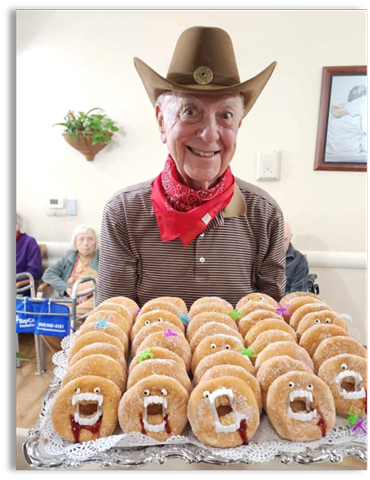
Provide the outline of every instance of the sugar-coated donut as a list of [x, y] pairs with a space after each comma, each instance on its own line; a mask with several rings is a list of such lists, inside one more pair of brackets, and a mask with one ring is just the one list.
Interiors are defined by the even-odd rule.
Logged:
[[300, 338], [299, 345], [305, 349], [309, 354], [312, 357], [315, 351], [321, 342], [326, 339], [331, 337], [344, 336], [349, 336], [349, 332], [336, 325], [324, 324], [319, 324], [313, 326], [306, 330]]
[[83, 376], [75, 379], [68, 383], [58, 392], [51, 410], [51, 418], [55, 431], [64, 439], [73, 442], [83, 442], [93, 440], [111, 435], [115, 429], [117, 423], [118, 407], [121, 396], [121, 392], [115, 383], [102, 377], [92, 376]]
[[138, 317], [135, 323], [132, 328], [131, 333], [131, 340], [133, 340], [137, 334], [142, 328], [154, 323], [161, 322], [168, 322], [174, 325], [178, 328], [184, 333], [185, 329], [184, 325], [180, 319], [174, 314], [170, 312], [163, 310], [154, 310], [143, 314]]
[[258, 301], [263, 301], [274, 307], [278, 307], [278, 302], [277, 302], [270, 296], [265, 294], [259, 293], [251, 293], [241, 298], [237, 304], [235, 308], [238, 310], [248, 302], [255, 301], [260, 302]]
[[135, 320], [136, 316], [139, 309], [139, 305], [134, 301], [131, 299], [127, 297], [121, 296], [116, 296], [118, 297], [113, 297], [106, 300], [101, 303], [101, 305], [108, 303], [112, 304], [120, 304], [129, 310], [132, 320], [132, 324]]
[[237, 331], [239, 331], [235, 321], [229, 315], [216, 312], [204, 312], [199, 314], [192, 318], [187, 327], [186, 336], [189, 342], [191, 342], [192, 338], [198, 330], [204, 325], [211, 322], [215, 322], [223, 324]]
[[129, 374], [137, 364], [139, 364], [144, 361], [154, 359], [167, 359], [175, 361], [177, 363], [186, 371], [186, 366], [184, 360], [177, 354], [166, 348], [158, 347], [152, 347], [145, 350], [139, 350], [136, 355], [133, 359], [129, 367]]
[[153, 347], [159, 347], [166, 348], [172, 351], [180, 356], [184, 361], [186, 366], [187, 372], [190, 368], [191, 364], [191, 350], [189, 345], [187, 341], [184, 336], [181, 336], [171, 330], [172, 331], [156, 332], [151, 334], [141, 343], [140, 348], [141, 351]]
[[323, 299], [319, 296], [310, 292], [293, 292], [289, 294], [288, 294], [281, 298], [279, 304], [282, 306], [294, 299], [300, 297], [306, 296], [316, 299], [320, 300], [323, 303], [325, 303]]
[[118, 313], [111, 310], [102, 310], [91, 315], [86, 319], [81, 328], [86, 325], [93, 323], [93, 324], [97, 324], [106, 322], [107, 323], [111, 323], [116, 325], [124, 331], [129, 339], [131, 329], [131, 325], [129, 321], [124, 317]]
[[243, 338], [238, 331], [221, 323], [213, 322], [209, 322], [211, 323], [207, 323], [198, 329], [198, 330], [194, 335], [190, 343], [190, 348], [194, 351], [202, 340], [207, 337], [212, 335], [219, 334], [224, 334], [233, 336], [240, 340], [240, 342], [243, 342]]
[[314, 374], [301, 371], [293, 371], [280, 376], [273, 381], [268, 391], [266, 401], [266, 411], [269, 419], [275, 429], [281, 437], [294, 441], [300, 442], [317, 440], [323, 437], [334, 427], [336, 418], [335, 406], [332, 394], [326, 383]]
[[130, 324], [131, 328], [133, 324], [133, 318], [130, 310], [122, 304], [116, 303], [112, 303], [106, 302], [108, 303], [103, 303], [96, 307], [92, 310], [91, 311], [88, 317], [88, 318], [94, 314], [101, 311], [113, 311], [119, 314], [125, 318]]
[[68, 364], [68, 368], [75, 364], [78, 361], [90, 355], [95, 355], [99, 354], [108, 356], [112, 358], [117, 361], [123, 367], [126, 372], [127, 370], [127, 365], [125, 357], [122, 350], [115, 346], [107, 343], [103, 343], [99, 342], [90, 344], [84, 347], [80, 350], [70, 359]]
[[178, 297], [157, 297], [153, 299], [145, 303], [147, 304], [144, 305], [149, 305], [157, 301], [163, 301], [171, 303], [177, 307], [180, 311], [183, 314], [187, 314], [188, 310], [185, 301]]
[[182, 313], [178, 307], [172, 303], [167, 301], [154, 299], [143, 305], [143, 306], [140, 310], [136, 318], [136, 321], [138, 321], [140, 317], [146, 313], [150, 312], [154, 310], [162, 310], [167, 311], [173, 314], [179, 318], [179, 320], [182, 314]]
[[225, 300], [219, 297], [202, 297], [198, 299], [191, 305], [191, 309], [193, 307], [199, 306], [198, 305], [207, 303], [212, 302], [219, 303], [223, 304], [226, 308], [226, 310], [233, 310], [233, 308], [232, 304], [231, 304]]
[[257, 324], [260, 321], [267, 319], [272, 319], [283, 320], [283, 317], [277, 313], [272, 312], [267, 310], [257, 310], [250, 313], [243, 317], [239, 320], [238, 325], [239, 331], [244, 338], [251, 328]]
[[185, 388], [176, 380], [167, 376], [157, 375], [152, 375], [145, 378], [126, 391], [120, 402], [118, 416], [120, 425], [124, 433], [137, 432], [147, 435], [159, 441], [165, 441], [171, 436], [175, 436], [181, 434], [187, 422], [187, 406], [189, 397]]
[[299, 340], [302, 334], [312, 326], [320, 324], [327, 324], [336, 325], [342, 328], [348, 332], [348, 327], [345, 321], [341, 318], [335, 312], [328, 310], [319, 311], [306, 314], [299, 323], [296, 333], [297, 333], [297, 339]]
[[130, 373], [127, 384], [127, 390], [143, 379], [152, 375], [163, 375], [171, 377], [180, 382], [187, 391], [189, 395], [192, 389], [190, 380], [186, 372], [182, 366], [173, 360], [165, 359], [153, 359], [139, 363], [134, 367]]
[[[274, 343], [281, 342], [290, 342], [296, 344], [296, 342], [289, 333], [282, 330], [267, 330], [260, 333], [257, 337], [253, 349], [253, 353], [258, 356], [251, 358], [252, 363], [255, 363], [256, 359], [261, 352], [268, 346]], [[252, 346], [249, 347], [252, 348]]]
[[239, 317], [238, 323], [239, 325], [240, 320], [248, 315], [253, 312], [256, 311], [262, 310], [271, 312], [276, 313], [276, 307], [274, 307], [266, 302], [262, 301], [253, 301], [245, 303], [242, 307], [241, 306], [238, 310], [240, 318]]
[[280, 376], [291, 371], [303, 371], [312, 373], [312, 369], [303, 362], [286, 355], [282, 355], [271, 358], [262, 363], [257, 373], [257, 380], [259, 383], [262, 393], [263, 405], [266, 406], [266, 399], [268, 390], [273, 381]]
[[194, 317], [195, 317], [200, 314], [206, 312], [215, 312], [223, 314], [227, 314], [228, 311], [231, 311], [222, 303], [220, 302], [211, 301], [207, 302], [203, 302], [191, 307], [188, 316], [191, 322]]
[[321, 365], [324, 361], [334, 356], [345, 353], [357, 355], [363, 358], [367, 358], [367, 351], [358, 341], [353, 338], [349, 336], [337, 336], [323, 340], [317, 348], [313, 356], [313, 360], [315, 368], [315, 372], [319, 372], [318, 371]]
[[76, 337], [73, 344], [70, 349], [68, 359], [69, 362], [77, 352], [86, 346], [95, 343], [101, 343], [99, 342], [111, 344], [117, 347], [125, 354], [124, 348], [121, 341], [117, 338], [111, 335], [98, 331], [93, 331]]
[[170, 330], [175, 333], [179, 335], [184, 337], [183, 331], [173, 324], [164, 320], [163, 322], [158, 322], [152, 323], [139, 330], [134, 339], [132, 343], [131, 350], [133, 355], [135, 355], [141, 344], [151, 333]]
[[265, 331], [270, 330], [281, 330], [287, 333], [292, 337], [295, 342], [297, 338], [295, 331], [288, 325], [286, 323], [283, 319], [266, 319], [260, 321], [253, 327], [249, 330], [244, 339], [244, 342], [246, 346], [252, 345], [256, 340], [259, 334]]
[[241, 379], [234, 377], [222, 377], [200, 383], [191, 393], [188, 406], [188, 418], [194, 434], [200, 441], [210, 446], [224, 448], [246, 445], [259, 426], [259, 410], [255, 396], [251, 388]]
[[191, 365], [191, 369], [193, 373], [194, 373], [197, 366], [202, 359], [219, 351], [227, 351], [231, 350], [238, 351], [242, 351], [244, 347], [243, 343], [238, 339], [230, 335], [220, 334], [215, 334], [203, 339], [198, 345], [193, 354]]
[[222, 365], [235, 365], [241, 367], [249, 373], [254, 374], [254, 367], [249, 357], [241, 353], [235, 351], [229, 350], [223, 350], [218, 352], [211, 355], [207, 356], [200, 361], [194, 373], [194, 385], [197, 385], [206, 371], [215, 366]]
[[263, 363], [263, 362], [273, 357], [278, 356], [286, 355], [301, 361], [308, 365], [313, 372], [313, 362], [306, 350], [295, 343], [283, 341], [284, 342], [276, 342], [264, 348], [262, 352], [258, 355], [256, 359], [255, 366], [256, 372]]
[[77, 332], [77, 338], [92, 332], [102, 332], [117, 338], [122, 344], [123, 348], [125, 352], [126, 360], [128, 356], [129, 347], [129, 343], [127, 335], [116, 325], [112, 323], [108, 323], [104, 321], [97, 321], [99, 322], [86, 324], [81, 326], [81, 327]]
[[122, 366], [115, 360], [108, 356], [99, 354], [91, 355], [82, 358], [73, 365], [68, 367], [66, 374], [63, 379], [62, 384], [62, 388], [71, 381], [79, 377], [86, 376], [94, 376], [103, 377], [114, 382], [123, 394], [126, 384], [126, 372]]
[[319, 299], [308, 296], [300, 296], [295, 298], [294, 298], [287, 303], [283, 305], [284, 313], [282, 313], [284, 319], [289, 325], [291, 318], [294, 314], [297, 309], [305, 305], [310, 304], [321, 304], [325, 305], [326, 309], [330, 309], [330, 307], [328, 308], [323, 301], [319, 300]]
[[256, 378], [252, 374], [248, 372], [243, 368], [239, 366], [233, 365], [218, 365], [211, 368], [205, 372], [201, 379], [199, 383], [210, 380], [222, 377], [234, 377], [239, 378], [247, 383], [247, 384], [252, 390], [255, 396], [260, 414], [262, 409], [262, 398], [261, 389], [259, 384]]
[[332, 309], [325, 304], [315, 303], [308, 303], [296, 309], [292, 316], [290, 318], [289, 323], [291, 327], [295, 330], [297, 330], [302, 319], [308, 314], [316, 312], [327, 311], [332, 311]]
[[318, 375], [329, 387], [333, 396], [337, 413], [344, 414], [348, 414], [350, 408], [354, 414], [362, 414], [367, 411], [367, 360], [358, 356], [344, 353], [330, 358], [323, 363], [319, 370]]

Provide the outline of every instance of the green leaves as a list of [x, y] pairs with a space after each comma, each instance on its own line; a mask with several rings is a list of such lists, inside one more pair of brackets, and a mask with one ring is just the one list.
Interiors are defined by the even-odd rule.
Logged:
[[29, 361], [31, 360], [27, 358], [21, 354], [17, 352], [16, 353], [16, 359], [27, 361]]

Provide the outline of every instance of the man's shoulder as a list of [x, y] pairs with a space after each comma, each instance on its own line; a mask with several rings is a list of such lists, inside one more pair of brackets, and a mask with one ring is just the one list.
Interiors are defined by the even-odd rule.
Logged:
[[262, 203], [268, 204], [275, 210], [280, 214], [282, 214], [282, 211], [279, 205], [276, 201], [271, 195], [261, 188], [253, 184], [247, 182], [239, 178], [235, 177], [235, 180], [239, 187], [242, 194], [248, 205], [253, 198], [258, 201]]
[[141, 201], [145, 198], [150, 198], [151, 194], [151, 184], [154, 179], [151, 179], [146, 181], [125, 187], [115, 192], [110, 198], [107, 203], [108, 204], [113, 205], [118, 203], [121, 204], [124, 200], [128, 199], [129, 201], [133, 201], [136, 199]]

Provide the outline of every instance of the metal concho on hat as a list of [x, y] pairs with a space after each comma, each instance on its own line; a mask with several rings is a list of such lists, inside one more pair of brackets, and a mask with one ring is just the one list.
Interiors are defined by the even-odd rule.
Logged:
[[201, 85], [205, 85], [210, 83], [212, 81], [213, 77], [213, 73], [211, 69], [205, 66], [202, 66], [197, 68], [194, 72], [193, 76], [196, 82]]

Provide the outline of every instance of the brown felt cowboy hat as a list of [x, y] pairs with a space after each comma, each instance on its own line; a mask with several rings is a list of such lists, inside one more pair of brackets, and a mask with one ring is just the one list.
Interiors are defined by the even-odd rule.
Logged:
[[231, 39], [227, 32], [219, 28], [198, 26], [189, 28], [182, 33], [178, 40], [166, 78], [162, 77], [140, 59], [135, 57], [134, 63], [150, 99], [154, 106], [159, 95], [166, 91], [174, 91], [193, 94], [229, 94], [242, 93], [244, 97], [244, 116], [249, 112], [264, 88], [276, 66], [276, 62], [272, 63], [258, 75], [246, 81], [241, 83], [238, 71], [233, 47]]

